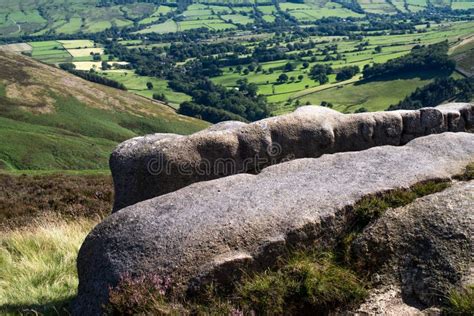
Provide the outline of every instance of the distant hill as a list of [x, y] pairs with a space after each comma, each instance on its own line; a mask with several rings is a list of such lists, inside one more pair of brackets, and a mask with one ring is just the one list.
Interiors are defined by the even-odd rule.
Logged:
[[138, 135], [156, 132], [164, 132], [188, 134], [207, 127], [208, 123], [203, 121], [176, 114], [174, 110], [163, 104], [155, 102], [127, 92], [92, 83], [74, 76], [54, 67], [46, 65], [22, 55], [0, 50], [0, 140], [0, 169], [39, 169], [43, 170], [60, 169], [107, 169], [109, 153], [119, 142]]

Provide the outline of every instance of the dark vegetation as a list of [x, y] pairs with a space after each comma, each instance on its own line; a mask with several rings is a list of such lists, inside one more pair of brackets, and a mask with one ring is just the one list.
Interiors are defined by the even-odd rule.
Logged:
[[448, 55], [447, 53], [449, 48], [447, 40], [433, 45], [421, 46], [418, 45], [413, 48], [410, 53], [404, 56], [390, 60], [385, 63], [365, 67], [363, 71], [364, 79], [375, 79], [387, 76], [388, 75], [402, 75], [406, 72], [421, 71], [431, 70], [435, 69], [440, 71], [453, 72], [456, 63], [448, 59]]
[[[235, 119], [243, 121], [254, 121], [262, 119], [269, 115], [269, 111], [267, 107], [264, 95], [257, 95], [257, 89], [255, 84], [249, 84], [245, 81], [241, 81], [238, 89], [228, 89], [220, 85], [216, 85], [206, 78], [199, 80], [185, 80], [175, 76], [169, 83], [170, 87], [177, 91], [184, 92], [192, 96], [194, 104], [200, 107], [192, 107], [188, 104], [184, 104], [185, 109], [179, 111], [183, 114], [186, 110], [186, 115], [195, 116], [201, 115], [203, 111], [208, 112], [205, 107], [217, 109], [219, 111], [212, 111], [218, 120], [212, 123], [224, 120], [231, 116]], [[222, 119], [217, 118], [222, 115]]]
[[446, 78], [438, 78], [433, 82], [421, 88], [417, 88], [414, 92], [395, 105], [391, 105], [388, 110], [393, 110], [406, 109], [410, 110], [417, 109], [424, 107], [434, 107], [446, 101], [452, 101], [469, 102], [474, 96], [474, 78], [455, 79], [448, 77]]
[[337, 74], [336, 76], [336, 80], [339, 81], [349, 80], [350, 79], [358, 73], [360, 72], [360, 70], [358, 66], [347, 66], [349, 67], [344, 67], [339, 69]]
[[223, 121], [234, 120], [247, 122], [244, 118], [240, 116], [222, 109], [215, 108], [213, 107], [200, 105], [192, 102], [183, 102], [180, 106], [178, 113], [185, 115], [202, 119], [212, 123], [217, 123]]
[[93, 218], [104, 217], [110, 213], [113, 200], [113, 187], [111, 175], [69, 175], [65, 174], [35, 175], [12, 175], [0, 173], [0, 229], [11, 228], [16, 228], [29, 225], [34, 220], [52, 216], [73, 220], [79, 217]]
[[309, 75], [310, 78], [314, 80], [319, 82], [321, 85], [327, 83], [329, 80], [328, 75], [333, 73], [334, 71], [331, 67], [331, 66], [323, 64], [315, 64], [311, 69]]

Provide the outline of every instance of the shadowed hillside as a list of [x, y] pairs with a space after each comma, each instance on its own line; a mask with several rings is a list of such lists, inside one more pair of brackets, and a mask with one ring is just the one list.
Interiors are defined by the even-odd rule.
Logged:
[[0, 145], [0, 169], [106, 169], [109, 155], [117, 143], [134, 136], [155, 132], [165, 132], [183, 134], [188, 134], [204, 128], [209, 124], [199, 120], [177, 115], [174, 110], [162, 104], [145, 99], [127, 92], [96, 84], [81, 79], [56, 68], [43, 64], [21, 55], [0, 51], [0, 137], [5, 140]]

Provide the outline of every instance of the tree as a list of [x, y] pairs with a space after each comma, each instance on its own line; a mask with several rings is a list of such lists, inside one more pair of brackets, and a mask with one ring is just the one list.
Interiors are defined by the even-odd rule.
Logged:
[[147, 82], [146, 85], [148, 90], [152, 90], [154, 86], [153, 85], [151, 82]]
[[76, 66], [72, 63], [63, 63], [59, 64], [59, 67], [63, 70], [68, 71], [76, 69]]
[[154, 93], [153, 95], [153, 99], [164, 102], [167, 102], [167, 99], [165, 95], [163, 94], [165, 93]]
[[282, 83], [287, 82], [289, 78], [287, 77], [289, 76], [284, 73], [280, 74], [280, 75], [277, 80], [278, 83]]
[[309, 67], [309, 63], [307, 62], [303, 62], [302, 67], [304, 69], [308, 68]]
[[333, 106], [333, 104], [329, 102], [323, 101], [322, 101], [320, 105], [323, 107], [327, 107], [332, 108]]
[[285, 72], [289, 72], [294, 70], [294, 65], [289, 62], [285, 64], [284, 69]]
[[304, 75], [301, 74], [298, 76], [298, 80], [301, 81], [304, 79]]
[[448, 52], [449, 46], [447, 41], [427, 46], [422, 46], [418, 45], [414, 46], [409, 54], [390, 60], [382, 64], [378, 64], [376, 63], [371, 66], [365, 67], [363, 71], [364, 79], [369, 79], [391, 75], [400, 75], [406, 72], [421, 71], [436, 69], [449, 73], [453, 71], [456, 63], [448, 58]]
[[111, 66], [106, 62], [108, 61], [102, 61], [101, 66], [102, 70], [106, 70], [111, 69]]
[[322, 85], [328, 82], [329, 81], [328, 74], [334, 73], [333, 72], [333, 68], [332, 70], [331, 66], [327, 65], [315, 64], [311, 69], [309, 75], [313, 80], [318, 81]]
[[248, 75], [250, 72], [251, 71], [247, 68], [243, 70], [243, 75]]
[[374, 49], [375, 53], [381, 53], [382, 51], [382, 47], [380, 46], [376, 46]]
[[336, 80], [338, 81], [342, 81], [350, 79], [356, 74], [359, 73], [360, 70], [358, 66], [350, 66], [346, 67], [340, 68], [336, 76]]

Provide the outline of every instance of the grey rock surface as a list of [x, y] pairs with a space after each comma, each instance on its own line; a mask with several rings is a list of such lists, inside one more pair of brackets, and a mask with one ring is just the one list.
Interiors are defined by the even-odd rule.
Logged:
[[160, 134], [135, 138], [120, 144], [111, 156], [110, 166], [114, 180], [115, 192], [114, 211], [133, 204], [167, 193], [172, 192], [195, 182], [210, 180], [238, 173], [258, 173], [265, 167], [296, 158], [315, 158], [328, 153], [364, 150], [375, 146], [390, 145], [402, 145], [417, 137], [449, 131], [453, 132], [466, 131], [474, 127], [474, 104], [458, 103], [441, 106], [439, 109], [429, 108], [414, 111], [402, 111], [349, 114], [345, 115], [327, 108], [314, 106], [301, 107], [291, 114], [270, 118], [249, 124], [238, 122], [224, 122], [189, 136], [166, 135]]
[[412, 304], [417, 304], [423, 307], [438, 305], [448, 297], [450, 290], [454, 288], [461, 288], [464, 280], [470, 278], [474, 269], [474, 181], [457, 183], [442, 192], [426, 196], [406, 206], [394, 209], [390, 209], [372, 225], [365, 229], [363, 233], [354, 243], [354, 257], [359, 260], [359, 265], [364, 267], [365, 272], [377, 270], [385, 281], [400, 287], [402, 298], [409, 298]]
[[78, 258], [79, 292], [74, 308], [75, 314], [85, 313], [96, 314], [100, 312], [100, 307], [107, 299], [107, 286], [116, 284], [123, 273], [154, 273], [171, 278], [176, 285], [176, 292], [192, 291], [209, 282], [228, 284], [239, 277], [242, 270], [255, 269], [271, 266], [277, 256], [289, 246], [313, 245], [319, 247], [330, 247], [348, 228], [355, 218], [350, 206], [364, 196], [397, 188], [408, 187], [416, 183], [430, 179], [448, 178], [462, 172], [467, 164], [474, 159], [474, 135], [466, 133], [444, 133], [419, 138], [402, 147], [388, 146], [377, 147], [362, 151], [325, 155], [317, 159], [305, 158], [270, 166], [257, 175], [240, 174], [210, 181], [195, 183], [180, 190], [139, 203], [121, 210], [108, 217], [91, 232], [80, 249]]

